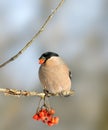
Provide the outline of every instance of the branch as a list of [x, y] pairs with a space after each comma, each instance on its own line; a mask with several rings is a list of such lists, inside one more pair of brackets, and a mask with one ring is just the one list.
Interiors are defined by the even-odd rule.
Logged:
[[[43, 93], [41, 93], [34, 91], [32, 91], [20, 90], [5, 88], [0, 88], [0, 93], [2, 93], [6, 95], [7, 95], [11, 96], [9, 95], [15, 96], [19, 96], [17, 97], [22, 96], [35, 96], [43, 98], [45, 95], [44, 91]], [[48, 96], [69, 96], [70, 94], [70, 96], [74, 94], [74, 92], [72, 89], [71, 91], [65, 92], [54, 94], [48, 94]]]
[[33, 42], [37, 37], [37, 35], [38, 37], [40, 33], [43, 32], [46, 26], [51, 19], [57, 11], [61, 6], [63, 4], [64, 0], [61, 0], [59, 4], [57, 6], [48, 17], [37, 33], [33, 36], [31, 40], [26, 44], [24, 48], [21, 49], [18, 53], [8, 60], [2, 64], [0, 65], [0, 69], [1, 68], [9, 63], [13, 61], [21, 55]]

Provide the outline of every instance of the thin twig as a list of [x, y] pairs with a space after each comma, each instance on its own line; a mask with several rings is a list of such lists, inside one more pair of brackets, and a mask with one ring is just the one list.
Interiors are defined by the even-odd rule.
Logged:
[[31, 40], [26, 44], [24, 48], [21, 49], [18, 53], [8, 60], [2, 64], [0, 65], [0, 69], [1, 68], [7, 64], [13, 61], [21, 55], [33, 42], [41, 32], [43, 32], [46, 26], [51, 19], [57, 11], [61, 6], [63, 4], [64, 0], [61, 0], [59, 4], [57, 6], [48, 17], [37, 33], [33, 36]]
[[[45, 94], [44, 92], [40, 93], [35, 91], [31, 91], [21, 90], [12, 89], [6, 88], [0, 88], [0, 93], [2, 93], [6, 95], [7, 95], [11, 96], [9, 95], [14, 96], [19, 96], [17, 97], [22, 96], [35, 96], [39, 97], [44, 98]], [[65, 96], [70, 95], [70, 96], [74, 94], [74, 91], [73, 90], [66, 92], [62, 92], [62, 94], [60, 93], [54, 94], [50, 94], [47, 96]]]

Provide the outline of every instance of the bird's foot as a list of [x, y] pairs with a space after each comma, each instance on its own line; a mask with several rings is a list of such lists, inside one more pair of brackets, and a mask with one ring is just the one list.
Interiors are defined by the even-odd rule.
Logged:
[[54, 94], [49, 92], [48, 90], [44, 89], [43, 92], [44, 92], [46, 97], [50, 97], [56, 95]]
[[70, 91], [63, 91], [58, 94], [61, 96], [65, 96], [66, 97], [70, 96], [74, 94], [74, 91], [72, 90], [68, 90]]

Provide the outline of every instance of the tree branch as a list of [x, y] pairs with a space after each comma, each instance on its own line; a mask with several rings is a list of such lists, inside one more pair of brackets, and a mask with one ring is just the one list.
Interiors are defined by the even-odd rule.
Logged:
[[57, 11], [61, 6], [63, 4], [64, 0], [61, 0], [59, 4], [57, 6], [48, 17], [37, 33], [33, 36], [31, 40], [26, 44], [24, 48], [21, 49], [18, 53], [8, 60], [2, 64], [0, 65], [0, 69], [1, 68], [9, 63], [13, 61], [21, 55], [33, 42], [41, 32], [43, 32], [46, 26], [51, 19]]
[[[35, 91], [31, 91], [21, 90], [12, 89], [6, 88], [0, 88], [0, 93], [2, 93], [6, 95], [7, 95], [11, 96], [9, 95], [15, 96], [19, 96], [17, 97], [22, 96], [35, 96], [43, 98], [45, 95], [45, 93], [44, 92], [40, 93]], [[74, 94], [74, 92], [72, 89], [71, 91], [65, 92], [54, 94], [48, 94], [48, 96], [65, 96], [70, 95], [70, 96]]]

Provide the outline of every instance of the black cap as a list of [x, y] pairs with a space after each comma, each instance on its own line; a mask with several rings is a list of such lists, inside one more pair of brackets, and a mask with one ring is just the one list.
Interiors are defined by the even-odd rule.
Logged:
[[59, 55], [57, 53], [53, 52], [46, 52], [42, 54], [39, 59], [44, 58], [47, 60], [48, 59], [52, 57], [53, 56], [59, 57]]

